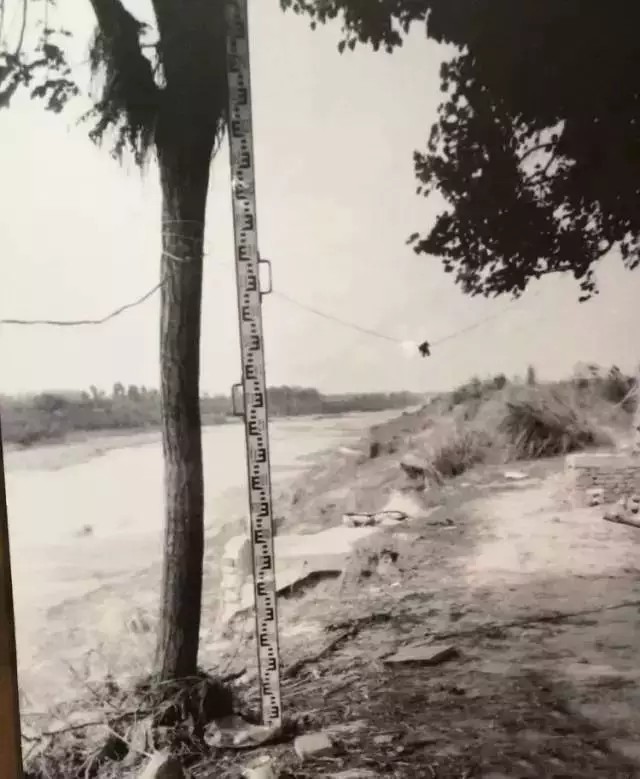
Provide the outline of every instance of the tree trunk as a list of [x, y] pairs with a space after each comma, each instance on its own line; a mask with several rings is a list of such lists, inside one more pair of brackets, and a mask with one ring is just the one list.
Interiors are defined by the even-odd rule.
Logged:
[[634, 392], [636, 405], [633, 417], [632, 428], [632, 454], [636, 455], [640, 455], [640, 369], [636, 373]]
[[199, 389], [201, 305], [204, 225], [213, 137], [196, 144], [188, 133], [157, 145], [163, 201], [163, 253], [161, 263], [162, 286], [160, 336], [162, 424], [165, 479], [165, 538], [160, 617], [155, 664], [156, 675], [163, 681], [191, 676], [197, 671], [197, 663], [201, 612], [204, 535], [203, 511], [204, 497]]

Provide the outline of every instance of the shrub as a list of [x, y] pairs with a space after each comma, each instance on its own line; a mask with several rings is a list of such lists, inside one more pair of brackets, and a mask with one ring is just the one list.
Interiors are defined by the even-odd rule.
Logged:
[[608, 373], [603, 379], [601, 383], [601, 394], [607, 401], [617, 404], [621, 404], [625, 407], [631, 407], [633, 404], [632, 391], [635, 385], [635, 380], [626, 375], [616, 366], [612, 366]]
[[528, 392], [521, 397], [513, 397], [507, 401], [505, 414], [500, 424], [500, 430], [505, 434], [512, 449], [511, 455], [517, 459], [531, 459], [554, 456], [584, 449], [591, 446], [610, 442], [608, 436], [561, 396], [556, 390], [546, 388]]
[[488, 435], [472, 429], [464, 431], [456, 428], [451, 436], [447, 437], [441, 444], [435, 447], [430, 458], [430, 464], [438, 474], [444, 478], [450, 478], [460, 475], [475, 465], [484, 461], [488, 451], [491, 447], [491, 441]]

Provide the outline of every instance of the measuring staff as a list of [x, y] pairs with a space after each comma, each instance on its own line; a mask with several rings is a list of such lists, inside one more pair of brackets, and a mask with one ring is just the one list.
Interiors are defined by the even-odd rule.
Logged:
[[258, 662], [263, 724], [278, 729], [282, 723], [273, 528], [272, 500], [264, 345], [261, 302], [262, 296], [272, 290], [269, 276], [269, 288], [263, 291], [260, 286], [260, 266], [269, 264], [260, 260], [258, 250], [248, 25], [247, 0], [227, 0], [227, 61], [229, 104], [228, 129], [229, 137], [239, 322], [242, 371], [242, 383], [232, 388], [232, 398], [236, 398], [236, 389], [242, 389], [246, 444]]

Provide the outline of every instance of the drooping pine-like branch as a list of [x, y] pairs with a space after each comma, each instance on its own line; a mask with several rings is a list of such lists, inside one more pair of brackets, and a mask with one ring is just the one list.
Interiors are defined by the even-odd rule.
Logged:
[[132, 151], [137, 164], [142, 164], [153, 144], [159, 108], [160, 91], [155, 81], [152, 64], [143, 53], [140, 38], [145, 28], [123, 5], [119, 0], [90, 0], [97, 20], [97, 28], [91, 48], [90, 63], [93, 76], [103, 75], [101, 96], [85, 118], [96, 122], [89, 136], [96, 142], [101, 142], [110, 131], [115, 132], [114, 156], [121, 158], [126, 149]]

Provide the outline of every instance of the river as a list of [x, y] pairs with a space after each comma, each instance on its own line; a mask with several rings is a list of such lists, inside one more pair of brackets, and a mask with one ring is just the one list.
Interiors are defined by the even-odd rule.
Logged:
[[[131, 599], [149, 604], [157, 600], [157, 577], [144, 578], [144, 572], [157, 569], [161, 558], [163, 501], [161, 444], [158, 434], [145, 433], [120, 436], [89, 437], [86, 441], [8, 452], [5, 459], [21, 689], [30, 702], [40, 698], [34, 688], [43, 686], [34, 674], [36, 664], [48, 678], [49, 693], [55, 693], [56, 685], [51, 678], [60, 663], [71, 664], [92, 650], [100, 630], [91, 628], [114, 590], [131, 588]], [[331, 449], [355, 443], [369, 427], [399, 414], [395, 411], [370, 414], [354, 414], [330, 418], [301, 418], [275, 421], [270, 427], [273, 487], [280, 487]], [[224, 524], [247, 514], [245, 449], [242, 424], [230, 424], [206, 428], [203, 432], [205, 487], [205, 524], [208, 537], [218, 532]]]

